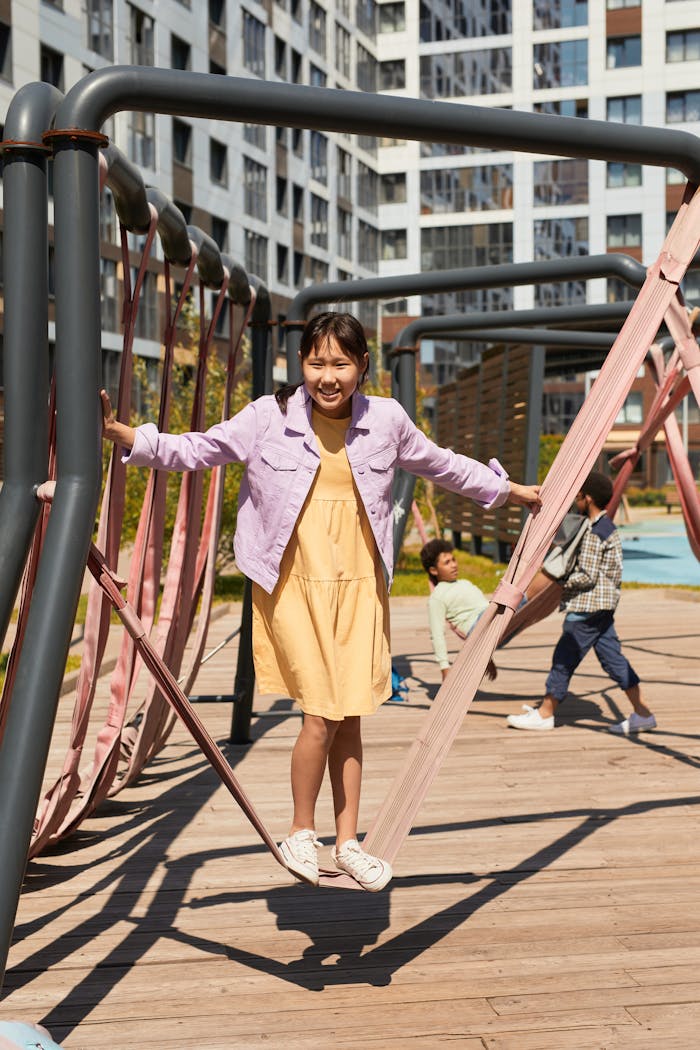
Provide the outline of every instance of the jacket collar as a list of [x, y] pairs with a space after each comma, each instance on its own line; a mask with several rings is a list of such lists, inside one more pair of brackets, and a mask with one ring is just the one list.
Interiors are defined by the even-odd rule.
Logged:
[[[285, 426], [287, 430], [302, 434], [308, 434], [312, 429], [311, 417], [312, 407], [312, 400], [303, 383], [288, 400]], [[362, 430], [369, 430], [369, 398], [356, 391], [352, 399], [352, 406], [350, 428]]]

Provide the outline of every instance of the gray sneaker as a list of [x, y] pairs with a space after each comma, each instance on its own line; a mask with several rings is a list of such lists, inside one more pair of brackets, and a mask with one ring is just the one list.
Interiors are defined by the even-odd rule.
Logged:
[[642, 716], [633, 711], [628, 718], [617, 724], [609, 725], [609, 731], [615, 734], [628, 736], [636, 734], [643, 731], [648, 731], [656, 728], [657, 723], [653, 714], [646, 716]]
[[321, 845], [312, 829], [303, 829], [292, 834], [281, 843], [279, 848], [288, 869], [295, 877], [316, 887], [319, 882], [319, 871], [317, 851]]
[[356, 839], [346, 840], [343, 845], [332, 850], [332, 856], [337, 868], [347, 873], [364, 889], [371, 892], [380, 891], [388, 884], [392, 877], [392, 870], [388, 862], [367, 853], [362, 849]]

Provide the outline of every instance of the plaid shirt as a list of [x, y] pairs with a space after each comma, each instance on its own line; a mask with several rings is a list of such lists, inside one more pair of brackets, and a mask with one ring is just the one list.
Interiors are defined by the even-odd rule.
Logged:
[[573, 568], [564, 583], [561, 607], [568, 612], [591, 613], [603, 610], [614, 610], [620, 598], [623, 559], [621, 542], [616, 527], [605, 513], [601, 513], [583, 539]]

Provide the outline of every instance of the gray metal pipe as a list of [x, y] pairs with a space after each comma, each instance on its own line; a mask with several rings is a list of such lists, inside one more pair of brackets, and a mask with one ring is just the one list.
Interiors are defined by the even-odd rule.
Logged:
[[199, 73], [134, 66], [113, 66], [88, 74], [67, 95], [56, 126], [98, 131], [108, 117], [121, 110], [146, 111], [283, 126], [304, 127], [355, 134], [383, 134], [413, 140], [475, 145], [486, 148], [639, 163], [680, 169], [692, 183], [700, 183], [700, 141], [689, 132], [491, 108], [277, 83]]
[[48, 458], [48, 405], [49, 381], [48, 322], [48, 245], [47, 152], [40, 139], [50, 126], [62, 93], [50, 85], [36, 83], [20, 89], [10, 103], [5, 126], [4, 157], [4, 330], [4, 482], [0, 491], [0, 640], [6, 635], [39, 511], [34, 488], [46, 479]]
[[633, 288], [641, 288], [646, 276], [646, 268], [634, 258], [623, 253], [610, 253], [598, 255], [455, 269], [310, 285], [298, 292], [287, 311], [287, 369], [290, 382], [298, 381], [301, 375], [297, 355], [303, 325], [312, 307], [318, 303], [338, 303], [369, 299], [379, 299], [474, 289], [497, 288], [541, 283], [591, 279], [601, 277], [617, 277]]

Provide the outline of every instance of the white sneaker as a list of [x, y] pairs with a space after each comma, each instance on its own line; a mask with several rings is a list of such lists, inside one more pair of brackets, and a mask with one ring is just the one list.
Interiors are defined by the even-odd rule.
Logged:
[[507, 718], [507, 725], [513, 728], [525, 730], [552, 730], [554, 727], [554, 715], [544, 718], [540, 715], [539, 710], [528, 705], [523, 705], [524, 714], [518, 715], [509, 715]]
[[363, 889], [373, 892], [379, 891], [385, 887], [392, 878], [392, 868], [386, 861], [366, 853], [360, 846], [356, 839], [346, 840], [341, 847], [335, 847], [332, 851], [332, 856], [337, 868], [349, 874]]
[[317, 851], [321, 845], [312, 829], [303, 829], [292, 834], [281, 843], [279, 847], [288, 870], [296, 877], [316, 887], [319, 883], [319, 869]]
[[633, 711], [628, 718], [617, 724], [609, 726], [609, 731], [615, 734], [627, 736], [633, 734], [654, 729], [657, 724], [654, 715], [642, 716]]

